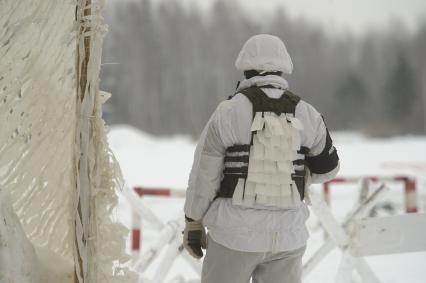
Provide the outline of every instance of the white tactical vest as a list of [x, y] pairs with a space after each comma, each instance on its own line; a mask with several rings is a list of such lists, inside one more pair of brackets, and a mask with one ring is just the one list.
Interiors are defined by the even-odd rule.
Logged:
[[251, 128], [252, 136], [252, 142], [248, 145], [234, 145], [226, 150], [224, 175], [218, 197], [232, 197], [232, 204], [252, 208], [265, 208], [286, 209], [299, 206], [304, 196], [305, 160], [306, 148], [301, 148], [300, 132], [303, 128], [302, 122], [294, 117], [295, 108], [300, 98], [286, 90], [279, 99], [269, 98], [259, 87], [252, 87], [241, 91], [251, 102], [253, 106], [253, 119]]

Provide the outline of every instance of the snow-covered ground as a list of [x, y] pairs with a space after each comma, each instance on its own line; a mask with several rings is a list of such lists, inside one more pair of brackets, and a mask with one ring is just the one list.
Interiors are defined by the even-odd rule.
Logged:
[[[184, 136], [165, 138], [157, 138], [141, 132], [129, 126], [113, 126], [109, 134], [109, 142], [121, 166], [125, 180], [130, 188], [136, 186], [155, 187], [185, 189], [192, 161], [195, 144], [190, 138]], [[371, 139], [355, 133], [332, 133], [341, 161], [341, 170], [338, 176], [389, 176], [404, 175], [416, 177], [419, 198], [418, 203], [420, 212], [426, 212], [426, 137], [402, 137], [386, 139]], [[413, 253], [368, 257], [367, 261], [383, 283], [426, 283], [426, 252]], [[354, 205], [358, 190], [356, 185], [336, 185], [332, 190], [332, 209], [338, 219], [342, 219]], [[323, 283], [333, 282], [340, 260], [340, 252], [335, 250], [306, 278], [305, 283]], [[183, 200], [161, 199], [148, 198], [146, 202], [160, 218], [166, 222], [177, 217], [182, 212]], [[324, 237], [313, 214], [307, 223], [311, 233], [305, 260], [321, 245]], [[391, 189], [384, 200], [393, 204], [396, 209], [397, 213], [404, 213], [404, 200], [402, 184], [389, 184]], [[120, 198], [120, 205], [116, 216], [130, 229], [131, 213], [130, 207], [124, 198]], [[195, 275], [182, 260], [174, 264], [170, 274], [183, 274], [188, 279]], [[150, 232], [147, 224], [142, 244], [143, 248], [149, 245], [156, 236], [155, 232]], [[321, 189], [316, 186], [315, 190]]]

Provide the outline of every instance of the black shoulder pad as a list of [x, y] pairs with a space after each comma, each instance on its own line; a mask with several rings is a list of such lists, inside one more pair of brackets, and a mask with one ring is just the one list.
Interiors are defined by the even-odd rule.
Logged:
[[307, 165], [312, 173], [317, 174], [325, 174], [330, 172], [338, 166], [339, 159], [336, 148], [333, 145], [331, 137], [327, 128], [326, 135], [326, 142], [323, 151], [319, 155], [313, 156], [307, 156], [306, 161]]

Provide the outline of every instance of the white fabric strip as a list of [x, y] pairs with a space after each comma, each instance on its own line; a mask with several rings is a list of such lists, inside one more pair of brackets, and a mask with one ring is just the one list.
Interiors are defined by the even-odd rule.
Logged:
[[253, 144], [251, 147], [251, 154], [249, 162], [248, 175], [246, 184], [239, 181], [233, 196], [233, 204], [248, 207], [256, 207], [256, 205], [262, 205], [283, 208], [291, 208], [300, 205], [301, 200], [295, 184], [292, 178], [295, 168], [292, 161], [304, 156], [297, 153], [301, 146], [300, 134], [299, 131], [303, 130], [303, 126], [300, 120], [295, 118], [292, 114], [282, 114], [278, 117], [275, 113], [269, 112], [256, 112], [251, 127], [253, 134]]

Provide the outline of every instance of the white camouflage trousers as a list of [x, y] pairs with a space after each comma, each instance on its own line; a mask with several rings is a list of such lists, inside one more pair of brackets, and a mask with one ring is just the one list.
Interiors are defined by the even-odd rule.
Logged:
[[225, 247], [213, 241], [211, 237], [208, 237], [207, 249], [202, 270], [202, 283], [249, 283], [251, 278], [253, 283], [301, 283], [302, 265], [302, 257], [307, 246], [294, 250], [282, 252], [246, 252], [233, 250]]

